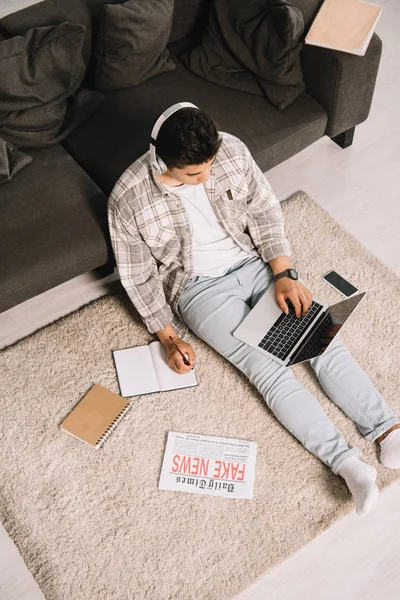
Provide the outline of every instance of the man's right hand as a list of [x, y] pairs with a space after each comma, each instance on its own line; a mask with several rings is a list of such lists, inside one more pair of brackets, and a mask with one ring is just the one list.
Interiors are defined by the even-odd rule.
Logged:
[[[180, 338], [176, 336], [173, 339], [176, 345], [170, 340], [169, 340], [164, 344], [167, 352], [167, 362], [170, 368], [179, 374], [184, 374], [189, 372], [193, 367], [196, 356], [192, 346]], [[179, 348], [189, 361], [191, 365], [186, 365], [182, 357], [176, 346]]]
[[[156, 332], [159, 339], [166, 349], [167, 357], [167, 362], [170, 368], [179, 374], [184, 374], [190, 371], [193, 367], [196, 356], [194, 351], [190, 344], [187, 343], [177, 336], [173, 327], [172, 323], [163, 329]], [[185, 365], [184, 360], [176, 347], [177, 345], [180, 351], [187, 357], [191, 365]], [[170, 336], [174, 339], [175, 344], [170, 340]]]

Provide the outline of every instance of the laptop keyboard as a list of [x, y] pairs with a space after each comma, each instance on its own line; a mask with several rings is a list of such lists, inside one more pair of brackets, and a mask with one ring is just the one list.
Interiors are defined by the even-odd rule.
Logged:
[[266, 350], [281, 360], [285, 360], [298, 341], [301, 336], [312, 320], [322, 311], [323, 307], [318, 303], [313, 301], [310, 308], [304, 317], [296, 318], [295, 310], [291, 302], [287, 300], [289, 311], [288, 315], [282, 312], [282, 314], [264, 336], [258, 345], [262, 349]]

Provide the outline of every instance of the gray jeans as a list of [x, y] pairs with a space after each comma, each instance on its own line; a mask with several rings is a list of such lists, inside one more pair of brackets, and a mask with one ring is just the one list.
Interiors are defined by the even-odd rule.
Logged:
[[[230, 269], [223, 277], [195, 277], [191, 279], [182, 294], [179, 303], [179, 309], [183, 319], [192, 331], [244, 373], [262, 395], [270, 409], [286, 429], [336, 474], [344, 460], [354, 455], [361, 456], [361, 449], [350, 447], [330, 420], [315, 397], [296, 380], [291, 369], [281, 365], [234, 337], [232, 333], [266, 290], [273, 282], [272, 268], [257, 257], [251, 257]], [[400, 421], [381, 396], [337, 335], [324, 353], [310, 362], [322, 387], [331, 400], [349, 417], [353, 420], [364, 437], [372, 442], [388, 429]]]

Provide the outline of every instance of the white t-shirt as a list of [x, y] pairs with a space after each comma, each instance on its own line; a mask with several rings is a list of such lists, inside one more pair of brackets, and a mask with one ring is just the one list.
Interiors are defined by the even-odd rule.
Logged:
[[244, 251], [229, 235], [225, 230], [218, 219], [209, 200], [203, 183], [196, 185], [189, 185], [185, 184], [176, 187], [163, 184], [169, 190], [181, 197], [192, 231], [193, 276], [204, 276], [215, 277], [224, 275], [233, 265], [252, 256]]

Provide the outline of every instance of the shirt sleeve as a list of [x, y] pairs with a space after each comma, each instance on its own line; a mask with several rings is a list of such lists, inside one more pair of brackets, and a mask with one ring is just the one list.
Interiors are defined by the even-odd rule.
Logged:
[[130, 219], [128, 224], [115, 204], [109, 204], [108, 217], [111, 241], [120, 277], [122, 284], [150, 333], [154, 333], [170, 324], [173, 317], [172, 311], [166, 300], [162, 284], [158, 272], [157, 264], [148, 247], [139, 234], [134, 218]]
[[284, 224], [284, 220], [280, 204], [273, 191], [267, 179], [253, 159], [250, 152], [247, 147], [243, 144], [246, 177], [249, 193], [247, 222], [250, 235], [260, 255], [266, 263], [275, 258], [281, 256], [286, 256], [290, 258], [291, 250], [289, 242], [285, 237]]

